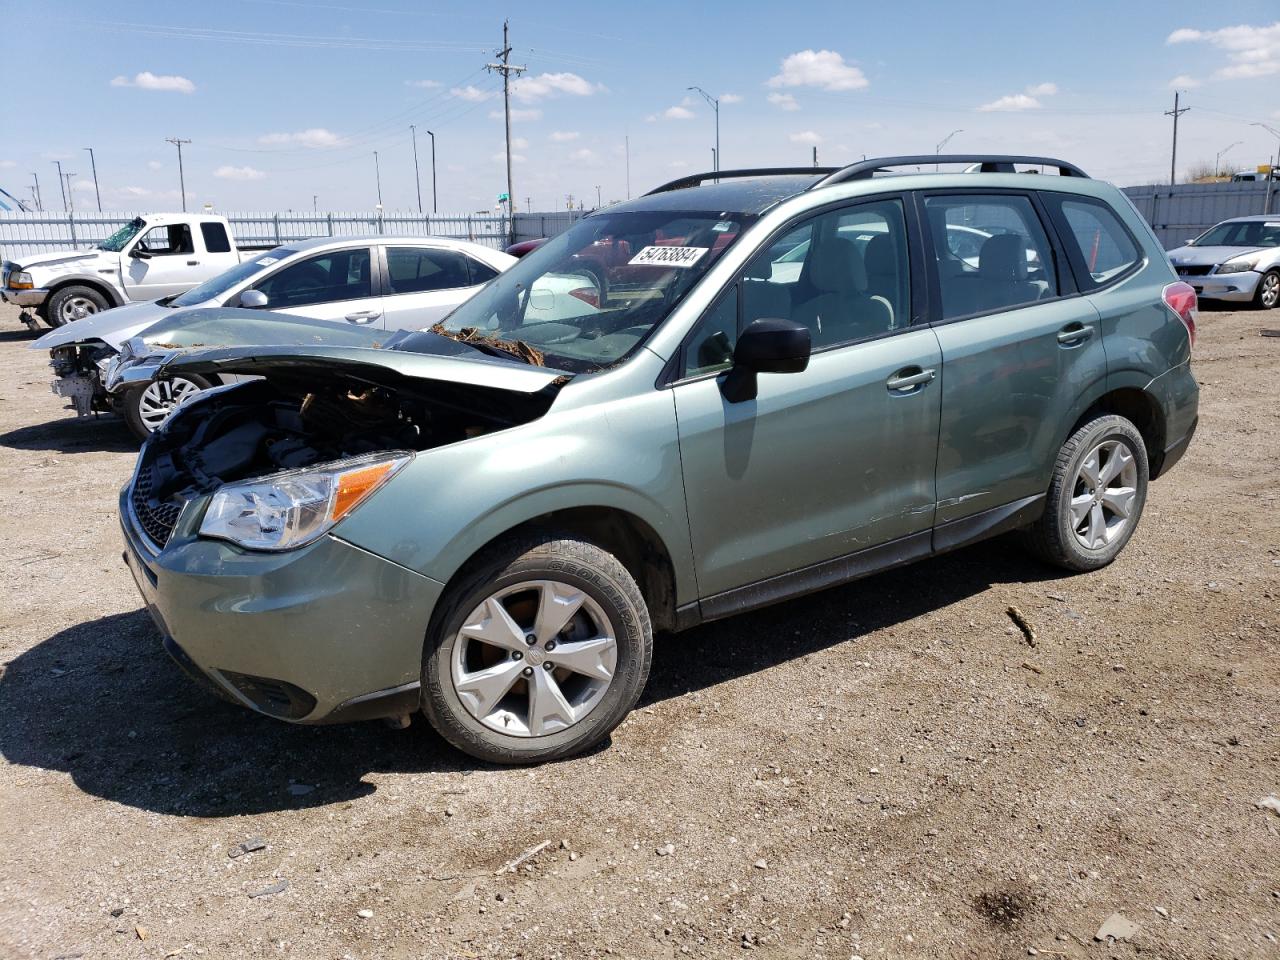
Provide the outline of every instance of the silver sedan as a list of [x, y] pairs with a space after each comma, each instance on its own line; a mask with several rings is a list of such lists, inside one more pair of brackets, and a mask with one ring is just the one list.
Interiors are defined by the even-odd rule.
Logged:
[[1185, 245], [1170, 251], [1169, 258], [1178, 274], [1193, 286], [1201, 299], [1252, 303], [1259, 308], [1275, 308], [1280, 301], [1280, 214], [1237, 218], [1221, 222]]

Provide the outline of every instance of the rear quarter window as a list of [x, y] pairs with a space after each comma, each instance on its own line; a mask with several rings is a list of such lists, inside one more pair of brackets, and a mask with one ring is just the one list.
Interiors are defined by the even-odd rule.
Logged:
[[222, 224], [217, 222], [203, 222], [200, 226], [206, 250], [210, 253], [221, 253], [230, 252], [231, 246], [226, 230]]
[[1138, 244], [1116, 215], [1105, 203], [1087, 198], [1070, 197], [1063, 195], [1045, 195], [1044, 199], [1053, 216], [1068, 253], [1078, 284], [1086, 291], [1104, 286], [1126, 274], [1142, 260], [1142, 254]]

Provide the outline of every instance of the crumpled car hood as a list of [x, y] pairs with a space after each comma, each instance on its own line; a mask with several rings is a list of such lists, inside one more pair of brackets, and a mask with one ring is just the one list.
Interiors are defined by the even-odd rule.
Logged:
[[136, 336], [156, 322], [175, 315], [174, 311], [162, 305], [160, 300], [136, 303], [110, 309], [56, 328], [29, 344], [30, 349], [49, 349], [99, 339], [118, 351], [125, 341]]

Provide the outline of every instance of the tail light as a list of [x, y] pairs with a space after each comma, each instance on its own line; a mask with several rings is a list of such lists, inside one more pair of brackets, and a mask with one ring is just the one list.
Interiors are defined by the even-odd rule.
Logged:
[[600, 306], [598, 291], [591, 287], [580, 287], [569, 291], [569, 295], [574, 297], [595, 308], [599, 308]]
[[1198, 313], [1196, 292], [1192, 286], [1184, 282], [1179, 281], [1165, 286], [1163, 290], [1163, 300], [1168, 306], [1179, 318], [1187, 329], [1191, 347], [1195, 346], [1197, 332], [1196, 325], [1196, 317]]

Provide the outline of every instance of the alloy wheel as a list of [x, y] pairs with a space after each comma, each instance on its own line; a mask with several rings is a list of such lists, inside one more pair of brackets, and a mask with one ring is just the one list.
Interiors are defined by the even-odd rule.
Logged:
[[1260, 294], [1260, 302], [1266, 309], [1274, 308], [1280, 300], [1280, 274], [1272, 272], [1265, 275], [1262, 280], [1262, 288]]
[[156, 430], [174, 408], [189, 397], [203, 389], [200, 385], [181, 377], [176, 377], [171, 379], [152, 381], [141, 393], [138, 403], [139, 418], [149, 432]]
[[94, 314], [98, 313], [98, 305], [89, 298], [82, 296], [73, 296], [65, 298], [60, 306], [60, 318], [65, 323], [73, 322]]
[[1120, 440], [1108, 439], [1095, 446], [1084, 458], [1077, 472], [1069, 505], [1071, 527], [1077, 540], [1084, 548], [1091, 550], [1102, 549], [1124, 533], [1132, 522], [1134, 508], [1136, 503], [1138, 474], [1136, 458], [1126, 443]]
[[560, 732], [584, 720], [599, 704], [616, 674], [618, 646], [614, 627], [598, 603], [578, 587], [558, 580], [530, 580], [507, 586], [491, 594], [470, 613], [454, 638], [451, 668], [453, 688], [468, 713], [487, 728], [511, 736], [533, 738]]

